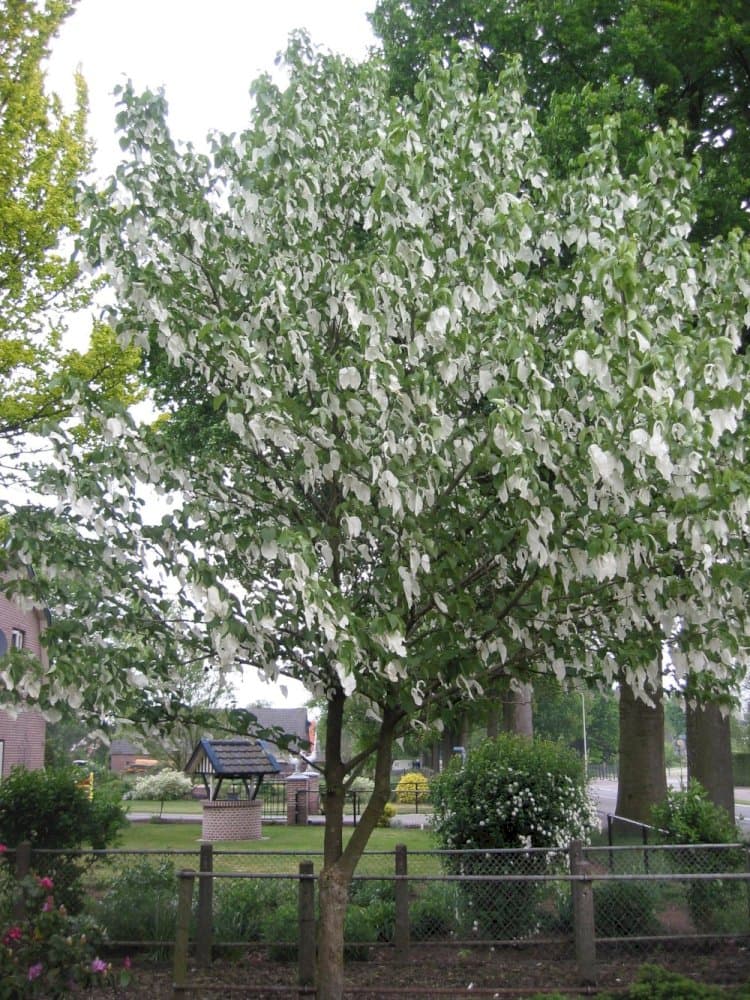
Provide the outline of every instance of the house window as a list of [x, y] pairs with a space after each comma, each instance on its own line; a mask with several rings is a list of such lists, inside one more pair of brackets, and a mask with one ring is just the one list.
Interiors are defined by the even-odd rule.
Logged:
[[13, 627], [11, 635], [11, 645], [13, 649], [23, 649], [25, 642], [25, 633], [23, 630]]

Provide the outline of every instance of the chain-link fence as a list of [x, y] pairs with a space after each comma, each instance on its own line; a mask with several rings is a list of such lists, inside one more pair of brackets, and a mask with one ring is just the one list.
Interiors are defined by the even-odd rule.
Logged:
[[[592, 965], [613, 947], [635, 949], [644, 961], [668, 949], [684, 957], [706, 946], [719, 945], [744, 956], [750, 933], [750, 853], [746, 845], [587, 847], [576, 850], [406, 851], [364, 853], [350, 887], [345, 929], [347, 959], [363, 958], [378, 946], [388, 954], [404, 954], [410, 949], [459, 946], [538, 947], [565, 960]], [[300, 939], [300, 891], [310, 883], [314, 908], [316, 876], [324, 862], [320, 852], [215, 850], [205, 844], [197, 851], [32, 852], [25, 865], [50, 871], [55, 863], [76, 864], [84, 887], [86, 908], [106, 929], [113, 944], [139, 945], [166, 956], [179, 936], [179, 874], [188, 869], [197, 873], [185, 907], [184, 934], [208, 955], [230, 948], [261, 947], [270, 960], [296, 959]], [[312, 874], [300, 879], [301, 861]]]

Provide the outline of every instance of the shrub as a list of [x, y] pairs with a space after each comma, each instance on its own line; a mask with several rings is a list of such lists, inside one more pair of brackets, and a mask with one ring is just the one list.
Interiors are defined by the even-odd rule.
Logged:
[[214, 896], [214, 934], [218, 941], [259, 941], [263, 939], [267, 915], [280, 907], [295, 903], [295, 889], [292, 882], [287, 880], [240, 879], [235, 880], [221, 880], [216, 886]]
[[627, 994], [628, 1000], [719, 1000], [726, 993], [719, 987], [696, 982], [690, 978], [657, 966], [647, 964], [640, 968], [636, 982], [632, 984]]
[[596, 933], [598, 937], [624, 937], [654, 934], [658, 928], [658, 923], [654, 910], [654, 894], [648, 885], [641, 883], [612, 882], [596, 885], [594, 891], [594, 908]]
[[106, 938], [102, 930], [91, 918], [70, 915], [63, 906], [57, 905], [54, 898], [54, 881], [48, 876], [29, 876], [19, 882], [17, 888], [27, 916], [0, 925], [0, 1000], [21, 1000], [28, 997], [70, 997], [82, 987], [89, 991], [114, 985], [126, 986], [129, 979], [129, 959], [125, 962], [119, 973], [113, 971], [112, 966], [99, 957]]
[[[457, 757], [432, 781], [433, 827], [441, 847], [448, 850], [477, 849], [477, 854], [447, 860], [449, 870], [475, 875], [516, 875], [519, 881], [502, 883], [480, 882], [463, 884], [460, 890], [469, 922], [486, 937], [517, 937], [527, 934], [537, 924], [536, 905], [540, 892], [539, 884], [523, 881], [523, 876], [541, 874], [548, 870], [547, 858], [526, 848], [566, 848], [572, 839], [587, 839], [595, 825], [581, 764], [577, 755], [557, 744], [506, 734], [494, 740], [488, 740], [467, 755], [464, 763]], [[483, 855], [478, 851], [503, 848], [516, 850], [504, 855]]]
[[378, 933], [373, 924], [369, 909], [356, 906], [349, 906], [345, 914], [344, 931], [344, 939], [345, 943], [344, 952], [345, 958], [358, 961], [367, 961], [371, 955], [369, 945], [377, 941]]
[[168, 859], [155, 863], [140, 857], [131, 863], [114, 878], [97, 908], [96, 915], [113, 941], [140, 941], [149, 942], [170, 941], [174, 939], [177, 907], [177, 879], [174, 863]]
[[[690, 781], [687, 790], [669, 790], [664, 802], [653, 810], [653, 822], [663, 831], [662, 838], [667, 844], [728, 844], [740, 840], [739, 831], [725, 810], [710, 801], [704, 788], [697, 781]], [[726, 917], [741, 895], [740, 883], [718, 879], [714, 880], [687, 882], [686, 892], [691, 918], [697, 931], [706, 932], [723, 930]], [[704, 847], [685, 847], [685, 849], [669, 853], [669, 861], [674, 871], [682, 873], [723, 873], [744, 870], [743, 849], [716, 850]]]
[[[0, 783], [0, 840], [12, 847], [25, 840], [31, 841], [34, 850], [75, 851], [87, 845], [101, 850], [116, 841], [127, 820], [117, 789], [95, 786], [93, 798], [89, 799], [86, 791], [79, 787], [81, 771], [73, 768], [33, 771], [15, 767], [9, 776]], [[94, 859], [85, 860], [69, 854], [36, 854], [32, 856], [34, 872], [54, 879], [58, 902], [74, 913], [80, 910], [83, 902], [82, 875]]]
[[391, 824], [391, 821], [396, 814], [396, 808], [391, 802], [385, 802], [381, 815], [377, 822], [377, 826], [381, 828], [389, 828]]
[[263, 921], [263, 939], [268, 945], [269, 957], [276, 961], [291, 961], [297, 958], [299, 927], [298, 905], [292, 901], [279, 905], [275, 910], [265, 913]]
[[160, 802], [181, 800], [191, 796], [192, 788], [192, 780], [181, 771], [166, 769], [156, 773], [144, 775], [136, 780], [129, 795], [131, 799], [155, 800]]
[[432, 883], [410, 908], [410, 935], [415, 940], [428, 940], [434, 938], [449, 938], [456, 928], [456, 894], [450, 887]]
[[414, 805], [429, 800], [430, 790], [429, 782], [425, 775], [419, 772], [406, 772], [400, 779], [397, 785], [396, 792], [396, 799], [399, 804], [410, 804]]

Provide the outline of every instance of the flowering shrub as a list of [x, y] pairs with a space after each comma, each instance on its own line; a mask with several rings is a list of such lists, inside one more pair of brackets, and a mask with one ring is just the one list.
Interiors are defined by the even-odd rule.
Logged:
[[595, 826], [595, 816], [588, 796], [581, 763], [577, 755], [558, 744], [506, 734], [494, 740], [488, 740], [467, 754], [465, 764], [457, 757], [432, 781], [433, 827], [443, 848], [565, 848], [575, 838], [586, 840]]
[[397, 802], [403, 804], [414, 804], [427, 801], [429, 797], [429, 783], [425, 775], [419, 772], [408, 772], [401, 776], [396, 789], [396, 794]]
[[117, 971], [100, 956], [105, 934], [91, 918], [69, 915], [64, 906], [57, 905], [53, 896], [54, 884], [52, 878], [29, 875], [17, 884], [17, 900], [23, 905], [24, 917], [12, 920], [0, 929], [0, 1000], [22, 1000], [34, 997], [63, 997], [72, 995], [75, 990], [84, 987], [90, 990], [116, 985], [126, 987], [130, 977], [130, 960], [126, 958], [121, 968]]
[[594, 813], [587, 794], [582, 765], [576, 755], [557, 744], [507, 734], [485, 742], [466, 756], [465, 764], [456, 756], [445, 770], [432, 780], [433, 828], [443, 849], [517, 849], [512, 853], [492, 856], [479, 854], [447, 859], [449, 869], [475, 875], [518, 875], [519, 882], [495, 883], [478, 881], [460, 886], [465, 922], [476, 933], [495, 939], [522, 937], [534, 929], [538, 920], [536, 905], [540, 890], [539, 883], [521, 880], [522, 876], [542, 874], [549, 869], [549, 860], [543, 854], [530, 852], [528, 848], [564, 848], [575, 838], [587, 839], [594, 826]]
[[157, 773], [145, 775], [137, 779], [128, 797], [132, 799], [167, 801], [183, 799], [190, 796], [192, 788], [192, 780], [181, 771], [166, 769]]

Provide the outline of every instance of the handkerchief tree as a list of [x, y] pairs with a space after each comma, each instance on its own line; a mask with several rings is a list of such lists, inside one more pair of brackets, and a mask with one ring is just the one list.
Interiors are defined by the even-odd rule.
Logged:
[[[316, 54], [302, 35], [289, 45], [283, 89], [264, 77], [255, 86], [251, 125], [239, 135], [214, 136], [207, 156], [172, 141], [164, 96], [123, 90], [118, 121], [125, 158], [105, 190], [89, 195], [86, 242], [90, 263], [108, 276], [115, 304], [111, 321], [124, 343], [138, 345], [166, 418], [139, 428], [123, 413], [99, 414], [107, 438], [97, 453], [60, 450], [64, 506], [97, 527], [104, 573], [117, 572], [119, 550], [136, 540], [150, 551], [147, 564], [172, 576], [171, 601], [184, 601], [191, 628], [224, 667], [251, 664], [270, 677], [296, 676], [327, 703], [324, 863], [320, 874], [319, 997], [334, 998], [342, 993], [343, 921], [349, 879], [388, 798], [392, 743], [404, 729], [476, 695], [497, 675], [540, 671], [625, 676], [637, 691], [660, 669], [660, 637], [670, 640], [674, 668], [724, 673], [747, 656], [747, 615], [743, 588], [748, 502], [741, 424], [745, 395], [745, 360], [735, 352], [750, 297], [748, 251], [735, 236], [696, 252], [688, 243], [693, 168], [679, 159], [680, 135], [655, 133], [636, 175], [621, 176], [613, 150], [614, 121], [596, 132], [578, 168], [565, 180], [550, 178], [516, 68], [480, 94], [471, 55], [448, 70], [434, 64], [410, 98], [391, 100], [383, 67]], [[354, 692], [368, 700], [379, 725], [372, 745], [349, 760], [342, 758], [342, 710]], [[345, 789], [364, 766], [374, 767], [375, 792], [345, 848], [341, 840]], [[173, 495], [174, 505], [158, 525], [141, 523], [140, 483]]]

